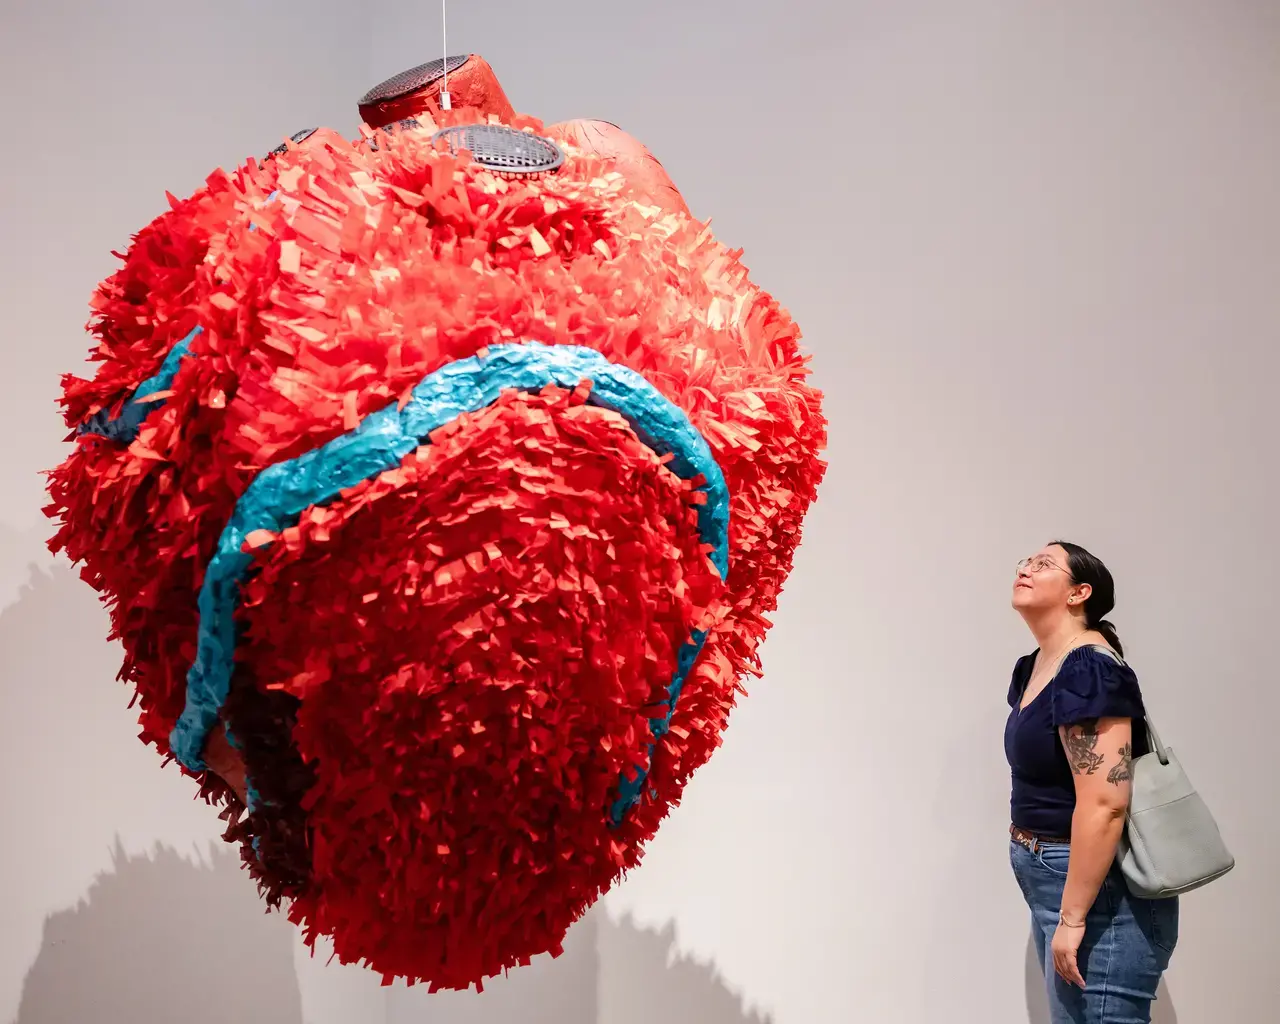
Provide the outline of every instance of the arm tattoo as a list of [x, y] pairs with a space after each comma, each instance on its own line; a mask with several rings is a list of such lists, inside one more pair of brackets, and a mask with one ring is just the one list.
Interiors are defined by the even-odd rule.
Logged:
[[1103, 764], [1104, 757], [1095, 750], [1098, 740], [1096, 722], [1081, 722], [1066, 731], [1064, 748], [1072, 770], [1076, 774], [1091, 775]]
[[1117, 786], [1132, 779], [1131, 765], [1132, 757], [1132, 749], [1131, 744], [1125, 744], [1119, 751], [1119, 763], [1112, 768], [1108, 774], [1107, 781]]

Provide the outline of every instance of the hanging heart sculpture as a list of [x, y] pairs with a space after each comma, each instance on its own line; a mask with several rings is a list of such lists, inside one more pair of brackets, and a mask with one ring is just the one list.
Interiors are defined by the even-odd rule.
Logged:
[[[144, 228], [92, 300], [97, 376], [65, 379], [63, 401], [75, 448], [50, 477], [55, 540], [108, 603], [146, 742], [181, 765], [222, 813], [264, 895], [314, 939], [329, 935], [340, 959], [437, 987], [465, 987], [559, 946], [568, 926], [639, 857], [693, 772], [713, 753], [763, 637], [821, 476], [825, 423], [794, 322], [688, 209], [658, 162], [633, 138], [603, 121], [549, 125], [515, 114], [485, 61], [473, 56], [434, 62], [383, 83], [360, 102], [367, 125], [354, 143], [330, 130], [308, 130], [230, 173], [219, 171]], [[439, 98], [447, 72], [452, 110]]]

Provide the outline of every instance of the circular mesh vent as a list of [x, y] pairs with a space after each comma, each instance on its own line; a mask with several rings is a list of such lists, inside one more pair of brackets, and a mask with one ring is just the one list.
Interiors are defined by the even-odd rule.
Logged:
[[457, 55], [446, 58], [439, 58], [398, 74], [369, 90], [358, 102], [359, 107], [386, 102], [405, 97], [433, 83], [444, 76], [446, 70], [451, 75], [468, 61], [470, 55]]
[[499, 125], [477, 124], [450, 127], [436, 133], [432, 138], [433, 143], [439, 139], [445, 139], [452, 154], [464, 150], [470, 152], [474, 161], [491, 170], [511, 175], [531, 175], [549, 172], [560, 167], [564, 159], [563, 153], [553, 141], [535, 135]]
[[[399, 131], [407, 131], [421, 128], [421, 124], [416, 118], [410, 117], [382, 127], [380, 130], [388, 135], [392, 135]], [[367, 141], [370, 148], [376, 151], [379, 148], [376, 140], [376, 136], [370, 136]]]
[[[294, 133], [290, 138], [295, 145], [304, 141], [317, 131], [319, 128], [309, 128]], [[267, 155], [269, 157], [277, 156], [286, 152], [288, 148], [287, 144], [283, 143], [273, 148]]]

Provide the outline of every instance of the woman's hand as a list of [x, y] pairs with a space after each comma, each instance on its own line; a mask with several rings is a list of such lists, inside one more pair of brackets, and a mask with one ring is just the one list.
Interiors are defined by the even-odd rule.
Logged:
[[1083, 922], [1078, 926], [1069, 925], [1060, 920], [1059, 924], [1052, 938], [1051, 947], [1056, 973], [1065, 981], [1084, 989], [1085, 983], [1078, 965], [1078, 951], [1085, 933]]

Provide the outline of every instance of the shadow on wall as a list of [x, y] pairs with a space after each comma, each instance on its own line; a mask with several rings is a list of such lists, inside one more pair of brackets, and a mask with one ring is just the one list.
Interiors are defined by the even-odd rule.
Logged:
[[658, 931], [639, 928], [627, 916], [615, 924], [603, 916], [598, 944], [600, 963], [600, 1024], [652, 1024], [653, 1020], [678, 1024], [772, 1024], [772, 1017], [754, 1009], [749, 1010], [741, 995], [731, 989], [712, 962], [699, 960], [678, 952], [675, 924], [668, 924]]
[[678, 954], [674, 925], [658, 931], [642, 929], [628, 919], [613, 923], [599, 906], [570, 929], [561, 957], [540, 956], [526, 967], [486, 983], [484, 992], [442, 992], [431, 995], [423, 988], [395, 987], [389, 1001], [388, 1024], [654, 1024], [771, 1024], [771, 1017], [747, 1011], [741, 998], [730, 989], [713, 965]]
[[[41, 948], [42, 935], [51, 912], [75, 905], [103, 871], [112, 870], [111, 850], [115, 837], [134, 854], [156, 841], [184, 851], [202, 849], [222, 832], [215, 810], [193, 799], [193, 786], [172, 767], [162, 772], [158, 756], [137, 741], [137, 710], [130, 710], [128, 687], [114, 681], [122, 659], [118, 645], [104, 642], [110, 623], [94, 592], [63, 562], [31, 570], [31, 550], [0, 530], [0, 556], [10, 552], [9, 572], [21, 574], [15, 599], [0, 612], [0, 821], [17, 824], [0, 844], [0, 1023], [14, 1019], [27, 973]], [[247, 878], [240, 880], [252, 897], [255, 888]]]
[[484, 991], [443, 991], [431, 994], [425, 986], [407, 986], [397, 982], [388, 999], [387, 1024], [555, 1024], [597, 1024], [598, 979], [597, 960], [598, 912], [591, 912], [571, 928], [566, 936], [563, 953], [557, 959], [545, 954], [534, 958], [529, 965], [512, 971], [508, 976], [486, 980]]
[[205, 863], [194, 863], [168, 847], [157, 847], [152, 855], [128, 856], [117, 844], [112, 869], [98, 877], [78, 906], [47, 918], [40, 952], [26, 979], [15, 1024], [77, 1024], [91, 1020], [103, 1024], [139, 1024], [175, 1020], [190, 1024], [267, 1023], [302, 1024], [301, 1001], [293, 963], [292, 927], [279, 915], [268, 915], [240, 870], [238, 853], [212, 847]]
[[[1051, 1024], [1043, 974], [1033, 940], [1029, 935], [1027, 943], [1026, 970], [1026, 998], [1029, 1024]], [[1157, 999], [1152, 1008], [1152, 1024], [1178, 1024], [1178, 1017], [1163, 978], [1158, 989]]]
[[[100, 875], [78, 906], [47, 918], [40, 952], [26, 979], [15, 1024], [141, 1024], [180, 1019], [186, 1024], [303, 1024], [302, 1006], [293, 957], [293, 929], [280, 914], [268, 915], [240, 870], [236, 852], [211, 846], [206, 863], [194, 863], [168, 847], [157, 847], [151, 855], [129, 856], [117, 844], [112, 869]], [[427, 993], [425, 988], [395, 987], [387, 1004], [387, 1024], [649, 1024], [656, 1019], [672, 1024], [771, 1024], [771, 1017], [747, 1010], [712, 965], [678, 954], [674, 926], [658, 931], [641, 929], [628, 920], [614, 924], [598, 909], [570, 930], [562, 957], [541, 956], [525, 968], [489, 983], [484, 992]]]
[[0, 609], [7, 607], [16, 600], [33, 571], [47, 568], [53, 560], [44, 543], [46, 530], [43, 525], [23, 531], [14, 530], [0, 523]]

